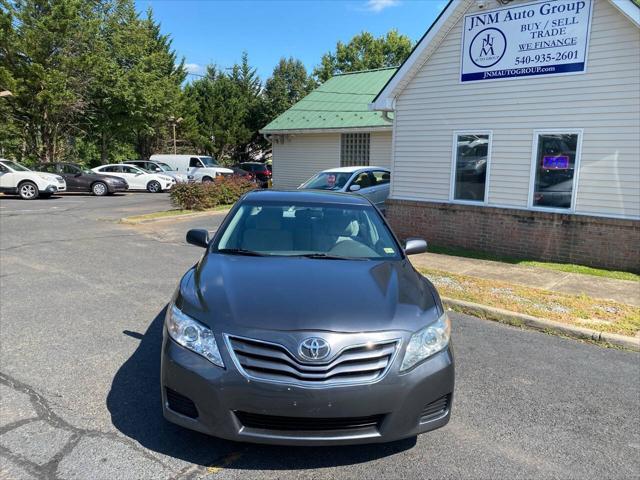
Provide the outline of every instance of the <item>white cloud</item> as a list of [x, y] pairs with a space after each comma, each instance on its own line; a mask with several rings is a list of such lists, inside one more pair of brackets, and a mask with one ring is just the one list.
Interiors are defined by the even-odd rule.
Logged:
[[400, 0], [367, 0], [365, 7], [366, 10], [376, 13], [380, 12], [385, 9], [391, 7], [397, 6], [400, 4]]
[[184, 68], [187, 73], [201, 74], [204, 70], [202, 66], [198, 64], [194, 63], [186, 63], [185, 65], [184, 63]]

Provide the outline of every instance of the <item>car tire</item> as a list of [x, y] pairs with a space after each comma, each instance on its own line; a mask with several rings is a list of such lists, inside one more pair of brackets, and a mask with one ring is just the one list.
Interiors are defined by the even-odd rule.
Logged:
[[213, 183], [214, 180], [210, 177], [206, 176], [202, 178], [202, 183]]
[[107, 185], [103, 182], [95, 182], [91, 187], [92, 193], [96, 196], [104, 196], [108, 194], [108, 189]]
[[150, 181], [147, 185], [147, 188], [148, 192], [153, 193], [160, 193], [162, 190], [161, 184], [157, 181], [153, 180], [154, 181]]
[[40, 194], [38, 188], [36, 184], [30, 181], [23, 181], [18, 187], [18, 193], [20, 197], [24, 200], [32, 200], [38, 198]]

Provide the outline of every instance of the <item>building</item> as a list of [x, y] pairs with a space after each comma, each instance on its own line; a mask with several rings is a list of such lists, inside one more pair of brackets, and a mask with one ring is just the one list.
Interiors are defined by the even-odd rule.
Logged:
[[386, 112], [371, 111], [368, 106], [393, 74], [396, 68], [349, 73], [334, 76], [263, 128], [260, 132], [271, 141], [273, 149], [273, 182], [276, 189], [294, 189], [317, 172], [333, 167], [359, 165], [371, 165], [389, 167], [391, 162], [392, 120]]
[[[524, 257], [640, 271], [640, 8], [630, 0], [554, 0], [550, 1], [452, 0], [369, 106], [373, 111], [394, 113], [392, 152], [392, 184], [387, 213], [399, 237], [421, 235], [434, 244], [463, 247], [513, 257]], [[338, 137], [333, 148], [338, 151]]]

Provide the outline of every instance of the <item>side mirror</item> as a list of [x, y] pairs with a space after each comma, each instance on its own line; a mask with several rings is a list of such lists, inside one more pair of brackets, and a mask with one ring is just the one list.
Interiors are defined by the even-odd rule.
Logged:
[[349, 191], [354, 192], [356, 192], [360, 190], [361, 189], [360, 185], [354, 184], [349, 187]]
[[404, 250], [406, 255], [411, 255], [423, 253], [427, 252], [427, 243], [424, 239], [418, 238], [408, 238], [406, 241]]
[[197, 246], [205, 248], [208, 246], [209, 240], [209, 234], [207, 230], [203, 229], [190, 229], [186, 235], [186, 239], [187, 243]]

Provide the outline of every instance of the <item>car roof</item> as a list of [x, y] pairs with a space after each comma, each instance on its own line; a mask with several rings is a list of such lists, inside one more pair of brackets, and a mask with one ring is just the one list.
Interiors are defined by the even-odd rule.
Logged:
[[266, 190], [253, 190], [246, 194], [245, 199], [252, 201], [279, 202], [290, 202], [313, 203], [321, 204], [325, 203], [349, 205], [355, 205], [370, 206], [371, 204], [367, 199], [361, 196], [335, 192], [308, 190], [291, 190], [293, 191], [265, 189]]
[[359, 171], [369, 171], [380, 170], [389, 171], [389, 169], [383, 167], [371, 166], [350, 166], [346, 167], [340, 167], [324, 170], [320, 173], [328, 172], [337, 173], [353, 173]]

